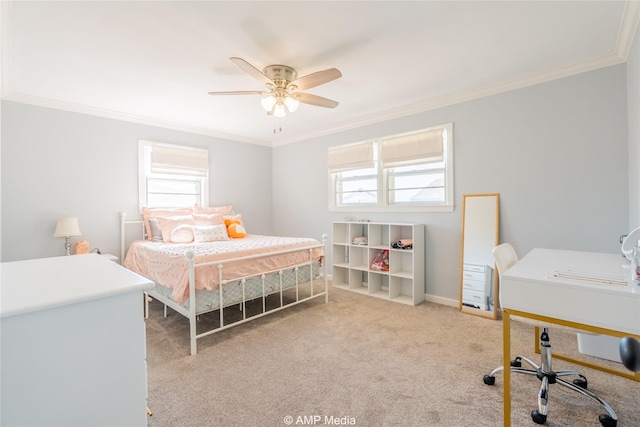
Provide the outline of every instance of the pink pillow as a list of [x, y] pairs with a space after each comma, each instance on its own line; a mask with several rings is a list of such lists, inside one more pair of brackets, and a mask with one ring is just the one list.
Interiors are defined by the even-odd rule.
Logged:
[[[174, 230], [178, 227], [182, 225], [188, 225], [190, 228], [194, 223], [193, 219], [191, 215], [186, 215], [184, 216], [178, 216], [158, 217], [156, 218], [160, 227], [161, 232], [162, 236], [162, 240], [167, 243], [186, 243], [182, 241], [178, 242], [172, 240]], [[182, 240], [185, 238], [183, 229], [181, 229], [179, 234], [175, 235], [177, 239]]]
[[224, 216], [220, 214], [193, 214], [194, 225], [215, 225], [224, 224]]
[[220, 224], [218, 225], [195, 225], [191, 228], [193, 228], [194, 240], [196, 243], [217, 241], [230, 240], [227, 234], [227, 230], [225, 224]]
[[193, 226], [188, 224], [180, 224], [172, 230], [170, 238], [171, 242], [176, 243], [189, 243], [194, 241]]
[[213, 207], [202, 207], [197, 204], [193, 207], [193, 212], [199, 214], [199, 213], [212, 214], [230, 214], [234, 211], [232, 205], [228, 205]]
[[181, 208], [157, 208], [143, 207], [141, 211], [145, 228], [146, 236], [147, 240], [152, 240], [152, 230], [149, 221], [150, 218], [162, 216], [189, 215], [193, 214], [193, 210], [191, 207]]

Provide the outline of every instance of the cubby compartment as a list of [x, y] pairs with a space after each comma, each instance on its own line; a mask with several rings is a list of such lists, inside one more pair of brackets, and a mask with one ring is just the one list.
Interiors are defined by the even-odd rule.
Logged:
[[[353, 245], [356, 241], [355, 238], [365, 238], [368, 243], [368, 223], [361, 223], [348, 223], [349, 229], [349, 244]], [[358, 246], [367, 246], [367, 244], [358, 244]]]
[[333, 285], [337, 287], [348, 287], [350, 279], [349, 274], [349, 269], [344, 267], [339, 267], [334, 264], [333, 269], [333, 275], [332, 279], [333, 281]]
[[351, 246], [349, 250], [349, 264], [350, 268], [360, 270], [367, 271], [369, 268], [370, 259], [369, 258], [369, 252], [368, 247], [364, 246]]
[[405, 239], [413, 239], [414, 233], [413, 225], [394, 225], [390, 230], [390, 243], [395, 243]]
[[369, 239], [368, 244], [370, 248], [388, 249], [389, 245], [389, 225], [385, 224], [378, 224], [374, 223], [369, 225]]
[[368, 272], [360, 270], [355, 270], [351, 269], [349, 272], [349, 282], [347, 288], [352, 291], [363, 293], [368, 293]]
[[406, 250], [390, 250], [390, 273], [397, 276], [409, 278], [413, 278], [414, 276], [413, 267], [414, 269], [414, 263], [413, 250], [404, 249]]
[[382, 274], [370, 272], [369, 277], [369, 288], [368, 292], [370, 295], [379, 297], [387, 299], [389, 298], [389, 276], [385, 274]]
[[340, 267], [349, 267], [349, 246], [345, 244], [333, 244], [333, 266]]
[[[333, 287], [357, 292], [404, 304], [415, 305], [424, 301], [425, 287], [425, 278], [424, 224], [385, 223], [375, 222], [334, 222], [333, 227]], [[386, 260], [372, 266], [372, 261], [381, 253], [386, 254]], [[410, 241], [411, 247], [405, 247]], [[402, 245], [397, 244], [402, 241]]]
[[349, 223], [335, 223], [333, 229], [333, 244], [336, 245], [336, 244], [347, 245], [350, 243], [349, 227]]
[[414, 286], [414, 282], [412, 278], [396, 277], [392, 277], [389, 290], [389, 295], [392, 301], [413, 305], [418, 304], [415, 301], [415, 294], [413, 291]]

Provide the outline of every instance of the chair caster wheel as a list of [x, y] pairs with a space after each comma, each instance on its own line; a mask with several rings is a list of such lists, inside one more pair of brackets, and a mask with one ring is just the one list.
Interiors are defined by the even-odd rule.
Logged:
[[603, 414], [599, 416], [599, 420], [602, 426], [605, 427], [616, 427], [617, 425], [617, 420], [613, 419], [610, 415], [606, 414]]
[[521, 358], [519, 357], [515, 357], [517, 358], [511, 361], [510, 362], [510, 366], [513, 367], [522, 367]]
[[531, 413], [531, 417], [533, 421], [537, 424], [543, 424], [546, 422], [547, 416], [542, 414], [540, 414], [538, 410], [533, 410]]
[[484, 383], [487, 385], [494, 385], [495, 383], [495, 377], [492, 377], [487, 374], [485, 374], [483, 378]]
[[581, 375], [579, 376], [581, 377], [573, 380], [573, 384], [584, 389], [587, 389], [588, 383], [587, 378]]

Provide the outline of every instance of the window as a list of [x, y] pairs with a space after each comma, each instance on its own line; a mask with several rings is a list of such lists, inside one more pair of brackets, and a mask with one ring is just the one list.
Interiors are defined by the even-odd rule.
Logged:
[[379, 138], [366, 142], [330, 147], [328, 151], [328, 162], [330, 182], [330, 209], [341, 211], [411, 210], [432, 211], [453, 211], [453, 169], [452, 124], [416, 131], [415, 132]]
[[208, 206], [208, 182], [209, 170], [208, 151], [203, 149], [139, 140], [139, 202], [141, 207], [177, 207], [192, 206], [197, 203], [202, 206]]

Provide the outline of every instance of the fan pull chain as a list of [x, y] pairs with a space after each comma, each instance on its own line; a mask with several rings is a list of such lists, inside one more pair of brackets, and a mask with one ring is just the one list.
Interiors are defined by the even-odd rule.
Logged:
[[[280, 121], [280, 120], [275, 117], [274, 118], [274, 128], [273, 132], [275, 135], [278, 131], [281, 132], [282, 132], [282, 127]], [[277, 124], [276, 122], [277, 119]]]

